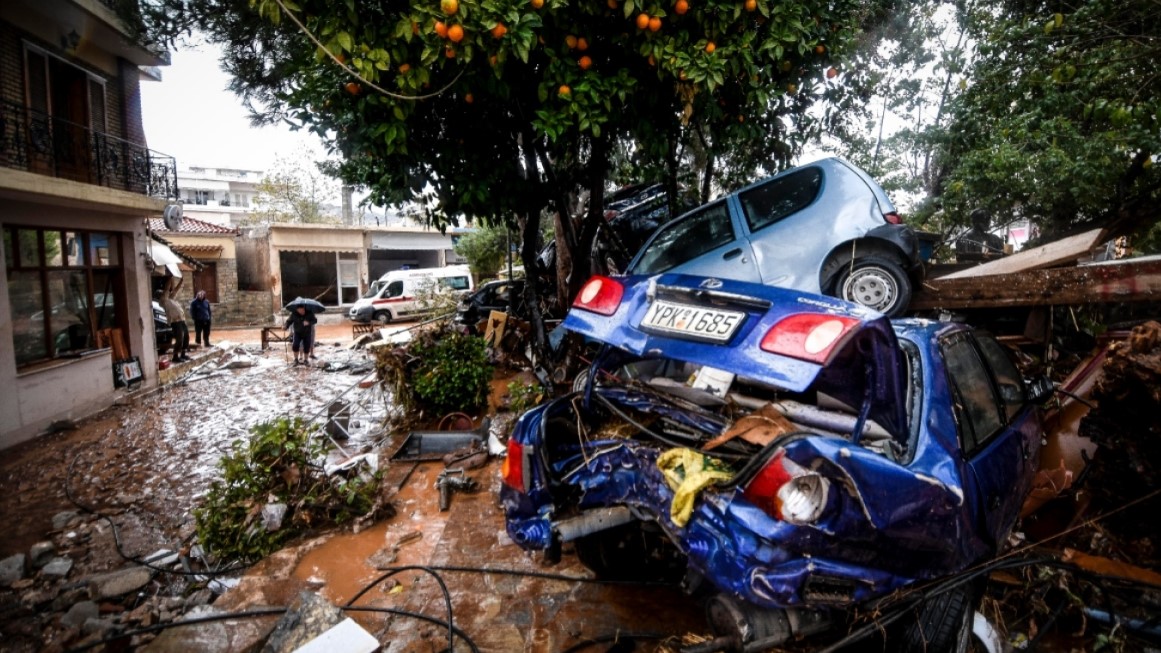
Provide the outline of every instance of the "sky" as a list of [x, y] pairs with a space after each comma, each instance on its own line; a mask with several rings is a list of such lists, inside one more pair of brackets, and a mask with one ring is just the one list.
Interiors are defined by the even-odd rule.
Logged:
[[218, 66], [219, 49], [212, 44], [185, 47], [172, 53], [172, 65], [161, 68], [163, 82], [143, 81], [141, 85], [143, 120], [150, 149], [175, 157], [180, 169], [195, 165], [263, 170], [270, 167], [276, 158], [292, 155], [304, 143], [322, 158], [323, 149], [317, 138], [303, 132], [293, 132], [283, 125], [256, 128], [250, 125], [247, 111], [238, 97], [226, 88], [230, 77]]

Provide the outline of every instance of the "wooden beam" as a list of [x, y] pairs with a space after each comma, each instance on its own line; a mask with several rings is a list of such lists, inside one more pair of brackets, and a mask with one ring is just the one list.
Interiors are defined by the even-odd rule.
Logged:
[[1030, 249], [1002, 258], [940, 277], [940, 280], [971, 278], [1005, 274], [1045, 268], [1074, 263], [1089, 252], [1104, 240], [1104, 229], [1098, 228]]
[[912, 298], [909, 310], [922, 310], [1030, 306], [1070, 305], [1161, 300], [1161, 255], [1076, 267], [1045, 269], [975, 278], [951, 279], [936, 279], [925, 281]]

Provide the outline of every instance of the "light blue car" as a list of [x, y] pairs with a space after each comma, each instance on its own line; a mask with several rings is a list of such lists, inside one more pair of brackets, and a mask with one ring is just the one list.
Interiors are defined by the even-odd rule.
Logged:
[[627, 275], [653, 275], [669, 272], [725, 278], [835, 296], [863, 305], [890, 316], [902, 315], [910, 301], [912, 285], [922, 270], [916, 234], [904, 224], [883, 189], [862, 170], [839, 158], [828, 158], [782, 172], [680, 216], [657, 230], [628, 266]]

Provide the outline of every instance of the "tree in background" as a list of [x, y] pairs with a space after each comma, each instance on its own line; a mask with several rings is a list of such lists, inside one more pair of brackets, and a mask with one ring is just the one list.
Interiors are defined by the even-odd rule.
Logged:
[[460, 236], [456, 242], [454, 248], [457, 254], [467, 259], [472, 270], [481, 280], [495, 276], [500, 269], [504, 266], [509, 243], [509, 235], [505, 226], [487, 226], [470, 233]]
[[[521, 235], [521, 259], [533, 270], [542, 215], [555, 216], [561, 295], [570, 298], [588, 276], [590, 244], [603, 216], [603, 194], [614, 158], [644, 178], [659, 174], [676, 203], [679, 181], [706, 198], [715, 182], [725, 189], [746, 181], [758, 170], [773, 170], [786, 164], [820, 127], [808, 110], [820, 99], [838, 97], [844, 89], [827, 85], [836, 64], [865, 27], [880, 23], [897, 0], [812, 0], [611, 0], [570, 3], [560, 0], [409, 0], [396, 3], [268, 0], [156, 0], [143, 6], [141, 27], [149, 35], [170, 41], [194, 24], [225, 49], [224, 67], [235, 77], [231, 87], [245, 99], [259, 121], [287, 121], [325, 137], [344, 161], [340, 170], [345, 181], [369, 189], [372, 203], [395, 205], [412, 201], [428, 208], [430, 222], [441, 227], [468, 216], [487, 225], [514, 221]], [[533, 274], [526, 291], [535, 298], [539, 285]]]
[[254, 207], [248, 215], [249, 222], [258, 223], [263, 222], [304, 223], [339, 223], [341, 218], [325, 205], [339, 200], [340, 184], [335, 178], [324, 173], [319, 164], [312, 160], [310, 152], [302, 150], [291, 156], [279, 157], [257, 185]]

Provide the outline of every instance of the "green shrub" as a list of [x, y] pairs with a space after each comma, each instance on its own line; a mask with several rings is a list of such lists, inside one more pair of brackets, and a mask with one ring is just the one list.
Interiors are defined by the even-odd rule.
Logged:
[[485, 405], [488, 396], [493, 367], [488, 363], [486, 348], [482, 338], [454, 333], [447, 333], [437, 341], [420, 340], [414, 341], [408, 353], [419, 359], [420, 363], [412, 380], [412, 387], [417, 397], [427, 406], [439, 413], [476, 409]]
[[[218, 463], [222, 479], [213, 482], [202, 504], [194, 510], [198, 536], [203, 546], [221, 559], [252, 562], [279, 549], [289, 540], [310, 530], [345, 523], [354, 518], [374, 512], [377, 508], [379, 474], [368, 479], [354, 476], [348, 479], [339, 476], [327, 477], [320, 466], [328, 448], [326, 440], [316, 436], [317, 427], [298, 419], [282, 418], [253, 426], [249, 441], [235, 440], [232, 451]], [[262, 509], [267, 503], [283, 503], [288, 507], [280, 528], [269, 532], [263, 524]]]
[[544, 394], [540, 386], [533, 384], [529, 384], [514, 380], [508, 384], [507, 388], [509, 397], [509, 407], [514, 413], [522, 414], [531, 408], [541, 403], [544, 398]]

